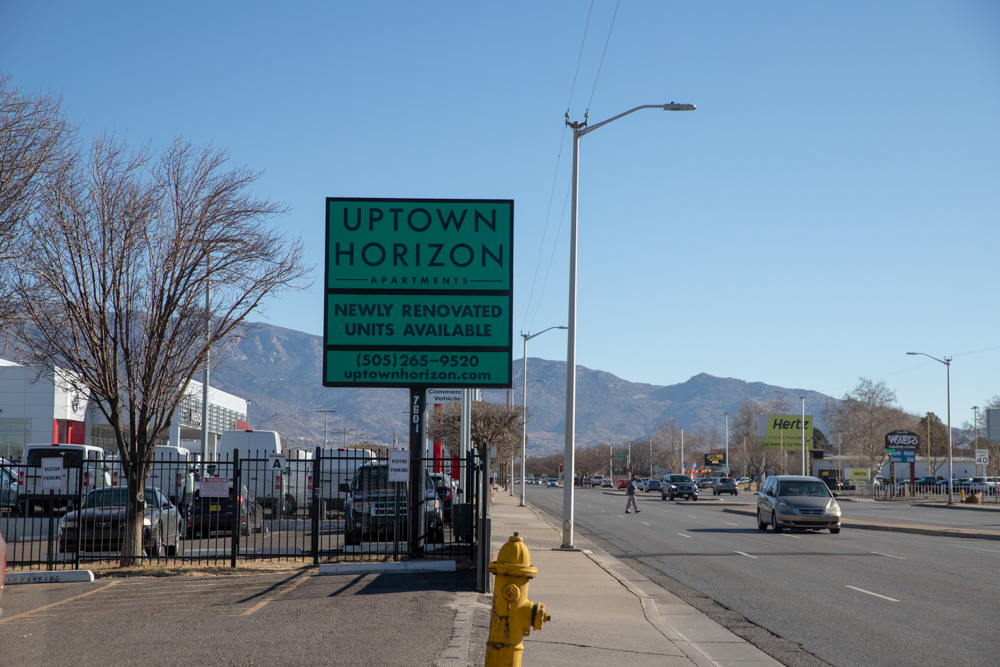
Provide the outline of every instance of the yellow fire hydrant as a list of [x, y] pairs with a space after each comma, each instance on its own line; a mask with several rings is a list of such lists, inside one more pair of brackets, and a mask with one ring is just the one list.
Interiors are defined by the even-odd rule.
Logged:
[[494, 597], [491, 613], [491, 621], [485, 661], [485, 667], [520, 667], [523, 649], [522, 639], [529, 634], [531, 629], [541, 630], [543, 622], [551, 620], [542, 603], [533, 603], [527, 599], [529, 580], [537, 574], [537, 568], [530, 566], [530, 552], [516, 532], [500, 550], [496, 561], [489, 563], [488, 570], [495, 574]]

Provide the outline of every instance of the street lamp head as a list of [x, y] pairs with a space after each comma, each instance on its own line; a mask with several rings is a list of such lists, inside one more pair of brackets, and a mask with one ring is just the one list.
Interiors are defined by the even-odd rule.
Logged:
[[905, 354], [910, 355], [917, 355], [920, 353], [914, 352], [908, 352]]
[[663, 105], [663, 110], [676, 111], [685, 111], [696, 110], [696, 106], [692, 104], [675, 103], [671, 102], [671, 103]]

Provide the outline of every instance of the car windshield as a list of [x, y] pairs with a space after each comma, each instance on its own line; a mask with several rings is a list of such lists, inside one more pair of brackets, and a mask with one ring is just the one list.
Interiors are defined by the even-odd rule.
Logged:
[[[93, 491], [86, 496], [81, 504], [81, 508], [102, 508], [125, 507], [128, 502], [128, 493], [127, 489], [119, 488], [113, 489], [102, 489]], [[155, 497], [152, 489], [145, 489], [145, 501], [148, 506], [156, 507]]]
[[692, 482], [690, 476], [686, 475], [673, 475], [669, 478], [671, 482]]
[[829, 497], [829, 491], [826, 486], [822, 482], [810, 480], [783, 480], [779, 482], [778, 491], [778, 496], [802, 496]]

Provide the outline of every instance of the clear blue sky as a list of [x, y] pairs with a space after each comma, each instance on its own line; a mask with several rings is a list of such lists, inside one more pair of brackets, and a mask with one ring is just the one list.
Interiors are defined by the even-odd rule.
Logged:
[[[66, 112], [88, 137], [107, 128], [162, 147], [175, 135], [229, 149], [234, 162], [266, 170], [257, 192], [288, 204], [292, 212], [277, 222], [292, 236], [302, 236], [316, 270], [313, 290], [271, 301], [265, 315], [274, 324], [320, 335], [325, 196], [515, 199], [515, 334], [565, 323], [567, 313], [570, 138], [562, 114], [597, 122], [644, 103], [697, 103], [696, 112], [641, 111], [584, 137], [581, 152], [578, 363], [634, 381], [672, 385], [700, 372], [842, 395], [862, 376], [886, 380], [907, 410], [945, 412], [945, 368], [927, 359], [904, 356], [907, 350], [954, 356], [952, 379], [955, 422], [971, 419], [971, 407], [1000, 392], [1000, 314], [996, 294], [1000, 218], [1000, 2], [620, 2], [609, 39], [615, 0], [595, 0], [584, 44], [590, 2], [445, 2], [201, 3], [0, 3], [0, 67], [21, 88], [61, 91]], [[551, 331], [529, 343], [529, 356], [565, 360], [565, 334]]]

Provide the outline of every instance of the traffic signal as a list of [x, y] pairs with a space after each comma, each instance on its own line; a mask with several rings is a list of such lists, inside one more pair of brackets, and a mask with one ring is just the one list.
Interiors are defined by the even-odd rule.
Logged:
[[562, 472], [563, 470], [563, 463], [559, 463], [559, 472]]
[[631, 466], [627, 465], [625, 467], [625, 472], [626, 474], [629, 473], [630, 469], [630, 467]]

